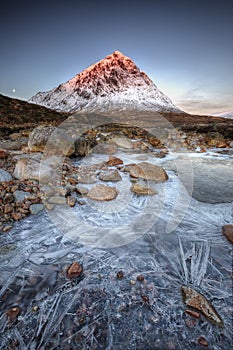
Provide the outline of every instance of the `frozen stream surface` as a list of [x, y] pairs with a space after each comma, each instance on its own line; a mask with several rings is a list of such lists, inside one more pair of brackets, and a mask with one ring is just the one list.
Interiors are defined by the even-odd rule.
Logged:
[[[148, 155], [148, 161], [156, 164], [170, 162], [166, 168], [170, 179], [164, 184], [148, 184], [157, 190], [157, 196], [139, 197], [129, 191], [130, 183], [126, 173], [122, 174], [123, 181], [113, 185], [120, 190], [119, 196], [112, 202], [93, 202], [86, 200], [86, 204], [67, 209], [59, 207], [53, 213], [44, 211], [36, 216], [32, 216], [17, 224], [13, 230], [1, 236], [0, 263], [1, 267], [0, 284], [0, 349], [60, 350], [71, 349], [123, 349], [167, 349], [204, 349], [197, 339], [203, 335], [208, 342], [210, 350], [232, 350], [232, 246], [221, 233], [223, 225], [232, 224], [233, 206], [231, 201], [214, 203], [198, 201], [190, 196], [190, 187], [193, 181], [185, 177], [185, 188], [182, 184], [182, 171], [175, 172], [171, 165], [172, 160], [182, 155], [173, 155], [159, 160]], [[189, 286], [206, 297], [213, 305], [223, 320], [224, 326], [220, 328], [201, 315], [200, 319], [196, 319], [185, 313], [186, 307], [183, 302], [180, 289], [183, 284]], [[66, 269], [75, 260], [83, 265], [83, 278], [70, 280], [66, 275]], [[225, 157], [185, 155], [185, 159], [206, 157], [211, 164], [222, 161], [232, 168], [232, 159]], [[5, 311], [15, 306], [20, 306], [21, 312], [17, 321], [11, 325], [7, 321]], [[138, 162], [137, 155], [123, 152], [117, 155], [127, 163]], [[83, 160], [88, 164], [107, 159], [107, 156], [98, 155]], [[219, 193], [217, 186], [218, 182], [213, 181], [211, 188], [212, 193]], [[124, 276], [120, 279], [116, 278], [117, 271], [123, 271]], [[137, 281], [137, 275], [144, 275], [144, 281]]]

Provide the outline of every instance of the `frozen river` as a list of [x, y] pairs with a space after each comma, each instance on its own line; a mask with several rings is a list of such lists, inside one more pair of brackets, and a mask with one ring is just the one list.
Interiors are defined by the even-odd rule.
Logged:
[[[208, 341], [210, 350], [232, 349], [232, 247], [222, 234], [222, 226], [233, 222], [232, 177], [233, 161], [231, 157], [212, 154], [171, 154], [161, 160], [147, 153], [147, 162], [162, 165], [167, 171], [169, 178], [165, 184], [148, 184], [159, 193], [154, 196], [137, 196], [130, 191], [130, 182], [127, 174], [122, 172], [122, 181], [113, 185], [118, 188], [119, 194], [112, 202], [96, 202], [85, 199], [85, 204], [69, 208], [59, 206], [52, 212], [44, 211], [36, 216], [32, 216], [18, 223], [12, 230], [1, 237], [0, 258], [1, 271], [0, 280], [1, 291], [0, 349], [28, 349], [32, 350], [57, 349], [148, 349], [203, 349], [197, 340], [201, 335]], [[185, 313], [186, 307], [182, 301], [181, 289], [183, 285], [189, 286], [205, 296], [212, 304], [224, 322], [223, 328], [213, 324], [202, 315], [198, 320]], [[69, 280], [66, 275], [66, 268], [76, 260], [83, 265], [83, 276], [79, 279]], [[17, 322], [9, 325], [4, 311], [16, 306], [21, 309]], [[125, 164], [139, 162], [138, 154], [120, 151], [117, 155]], [[82, 165], [97, 163], [109, 157], [95, 154], [83, 160]], [[123, 278], [115, 277], [118, 271], [123, 271]], [[143, 282], [136, 278], [143, 274]]]

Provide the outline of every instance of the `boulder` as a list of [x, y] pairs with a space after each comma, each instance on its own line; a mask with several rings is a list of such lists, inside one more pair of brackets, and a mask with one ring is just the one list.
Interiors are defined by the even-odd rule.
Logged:
[[70, 157], [75, 154], [75, 144], [71, 137], [66, 134], [64, 130], [57, 128], [53, 126], [39, 126], [31, 132], [28, 142], [28, 147], [31, 152], [43, 152], [46, 146], [46, 152], [54, 154], [62, 155]]
[[4, 170], [5, 169], [0, 169], [0, 182], [9, 182], [13, 179], [12, 178], [11, 174]]
[[37, 180], [44, 183], [49, 182], [52, 178], [54, 181], [54, 174], [55, 176], [54, 170], [50, 167], [34, 159], [27, 158], [23, 158], [17, 161], [15, 168], [13, 176], [17, 179], [22, 180], [32, 179]]
[[118, 192], [116, 188], [100, 184], [97, 184], [89, 191], [87, 196], [91, 199], [99, 201], [107, 201], [112, 200], [116, 198], [118, 194]]
[[131, 165], [125, 167], [125, 171], [129, 171], [131, 177], [136, 178], [140, 178], [150, 181], [148, 180], [154, 181], [158, 183], [167, 181], [168, 177], [168, 176], [165, 170], [160, 166], [151, 164], [152, 163], [144, 162], [140, 162], [142, 163], [134, 164], [129, 164]]
[[43, 152], [45, 146], [48, 141], [48, 140], [51, 135], [56, 129], [56, 127], [52, 126], [38, 126], [30, 133], [28, 143], [29, 150], [32, 152]]
[[99, 179], [103, 181], [110, 182], [117, 182], [122, 180], [122, 179], [118, 171], [116, 170], [112, 170], [114, 171], [102, 171], [99, 176]]
[[90, 140], [83, 137], [79, 137], [75, 142], [75, 155], [78, 156], [83, 157], [85, 156], [91, 151], [92, 147], [92, 142]]

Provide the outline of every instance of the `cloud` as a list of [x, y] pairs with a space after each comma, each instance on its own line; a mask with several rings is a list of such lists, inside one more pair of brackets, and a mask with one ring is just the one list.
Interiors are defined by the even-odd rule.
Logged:
[[194, 114], [211, 114], [233, 109], [233, 100], [232, 95], [228, 94], [222, 94], [219, 92], [215, 92], [211, 97], [211, 94], [198, 87], [189, 89], [180, 99], [175, 101], [176, 105], [186, 112]]

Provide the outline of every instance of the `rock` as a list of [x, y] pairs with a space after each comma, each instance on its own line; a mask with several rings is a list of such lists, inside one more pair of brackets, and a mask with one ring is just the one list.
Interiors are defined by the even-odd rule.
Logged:
[[11, 192], [14, 193], [18, 188], [18, 186], [17, 185], [13, 185], [11, 188]]
[[111, 166], [115, 166], [124, 164], [123, 163], [123, 161], [119, 158], [113, 156], [109, 156], [109, 159], [106, 163], [106, 165]]
[[67, 272], [67, 277], [69, 278], [73, 278], [80, 277], [82, 275], [83, 271], [83, 267], [80, 263], [76, 262], [73, 263], [68, 267]]
[[81, 174], [83, 175], [79, 175], [78, 178], [78, 182], [84, 184], [91, 184], [96, 183], [97, 179], [96, 181], [96, 178], [88, 174], [87, 175]]
[[142, 275], [138, 275], [137, 278], [138, 281], [143, 282], [144, 280], [144, 276]]
[[208, 302], [206, 298], [200, 294], [195, 290], [189, 287], [183, 286], [182, 285], [181, 289], [183, 300], [186, 305], [195, 309], [199, 311], [213, 323], [219, 325], [219, 326], [223, 326], [223, 322], [221, 318], [210, 302]]
[[148, 150], [150, 145], [145, 143], [146, 142], [139, 141], [135, 141], [137, 142], [133, 142], [133, 149], [137, 149], [141, 150], [146, 151]]
[[146, 162], [142, 162], [138, 164], [129, 164], [131, 165], [125, 167], [125, 171], [129, 171], [131, 176], [135, 178], [140, 178], [148, 180], [151, 180], [159, 183], [161, 182], [165, 182], [168, 178], [168, 176], [165, 170], [160, 166], [154, 165], [150, 163]]
[[96, 184], [88, 193], [88, 198], [99, 201], [107, 201], [112, 200], [116, 198], [118, 194], [118, 192], [116, 189], [116, 188], [100, 184]]
[[165, 151], [162, 151], [162, 150], [158, 152], [153, 152], [152, 155], [156, 158], [164, 158], [167, 154], [169, 152]]
[[75, 146], [74, 142], [71, 137], [66, 134], [64, 130], [57, 128], [53, 126], [39, 126], [33, 130], [29, 137], [28, 144], [30, 151], [35, 152], [43, 152], [46, 145], [46, 151], [54, 154], [63, 155], [69, 157], [75, 154]]
[[133, 149], [133, 143], [128, 139], [124, 137], [114, 137], [113, 139], [112, 137], [112, 142], [114, 142], [118, 147], [128, 149]]
[[190, 328], [192, 328], [196, 326], [197, 324], [197, 319], [191, 318], [186, 318], [185, 320], [185, 324]]
[[14, 197], [16, 202], [20, 202], [24, 201], [24, 199], [31, 196], [31, 193], [30, 192], [26, 192], [21, 190], [16, 190], [13, 195]]
[[12, 177], [11, 174], [3, 169], [0, 169], [0, 182], [8, 182], [12, 181]]
[[32, 311], [35, 312], [37, 312], [39, 310], [39, 306], [36, 305], [32, 307]]
[[22, 134], [20, 133], [13, 133], [9, 135], [10, 139], [15, 140], [20, 139], [18, 138], [22, 137]]
[[0, 149], [0, 159], [6, 159], [8, 156], [8, 152], [2, 149]]
[[186, 313], [191, 316], [195, 318], [200, 318], [200, 314], [199, 313], [192, 310], [187, 310], [189, 309], [185, 310]]
[[47, 144], [48, 140], [53, 132], [56, 130], [56, 127], [52, 126], [38, 126], [30, 133], [28, 141], [28, 147], [31, 152], [43, 152], [46, 144]]
[[144, 161], [148, 159], [149, 158], [145, 155], [140, 155], [136, 157], [137, 160]]
[[141, 297], [144, 302], [148, 304], [149, 302], [149, 297], [147, 295], [143, 295], [142, 293]]
[[208, 140], [208, 145], [212, 147], [215, 147], [218, 143], [219, 140], [217, 139], [210, 139], [212, 140]]
[[14, 251], [17, 247], [16, 245], [12, 244], [4, 244], [6, 245], [1, 245], [0, 248], [0, 256], [3, 256], [7, 254], [12, 251]]
[[69, 183], [74, 186], [78, 184], [79, 181], [76, 179], [72, 177], [71, 176], [68, 180]]
[[52, 178], [54, 181], [54, 174], [55, 176], [54, 170], [50, 167], [34, 159], [27, 158], [23, 158], [17, 161], [15, 168], [13, 176], [17, 179], [22, 180], [33, 179], [44, 183], [49, 182]]
[[117, 182], [122, 180], [122, 179], [118, 171], [116, 170], [112, 171], [110, 171], [106, 172], [102, 171], [99, 176], [99, 178], [100, 180], [108, 182], [108, 181], [113, 182]]
[[[50, 190], [51, 189], [48, 189], [48, 193], [50, 192], [51, 194], [58, 195], [63, 197], [67, 197], [71, 192], [71, 190], [70, 185], [68, 185], [64, 187], [57, 187]], [[69, 178], [68, 181], [70, 180]]]
[[52, 204], [61, 205], [65, 205], [66, 203], [66, 198], [64, 197], [58, 196], [54, 195], [56, 196], [51, 196], [48, 200], [49, 203]]
[[123, 270], [122, 272], [121, 270], [117, 272], [116, 277], [118, 279], [122, 279], [124, 276]]
[[233, 142], [232, 140], [229, 144], [230, 147], [233, 148]]
[[44, 203], [45, 208], [51, 211], [52, 210], [55, 208], [55, 205], [51, 203], [45, 202]]
[[76, 203], [76, 198], [72, 196], [68, 196], [70, 197], [67, 197], [67, 203], [70, 207], [74, 207]]
[[7, 232], [11, 229], [12, 229], [13, 226], [11, 225], [7, 225], [5, 226], [4, 226], [2, 230], [3, 232]]
[[217, 148], [226, 148], [228, 145], [226, 142], [222, 141], [221, 141], [217, 144]]
[[76, 188], [76, 192], [81, 195], [87, 195], [88, 193], [88, 189], [82, 186], [77, 185]]
[[115, 144], [107, 143], [99, 143], [101, 144], [97, 144], [94, 149], [94, 152], [100, 154], [104, 154], [111, 155], [116, 153], [117, 152], [117, 148]]
[[8, 214], [12, 212], [13, 212], [14, 209], [12, 205], [10, 204], [6, 204], [4, 207], [4, 214]]
[[138, 195], [154, 195], [158, 193], [152, 189], [148, 187], [144, 187], [137, 183], [136, 183], [131, 186], [131, 191], [134, 193]]
[[14, 220], [17, 221], [21, 220], [24, 216], [22, 213], [18, 212], [13, 212], [15, 213], [11, 213], [13, 214], [11, 215]]
[[44, 209], [44, 205], [42, 204], [34, 204], [30, 205], [29, 209], [31, 214], [34, 215], [38, 214], [40, 212]]
[[7, 193], [4, 198], [3, 200], [4, 204], [9, 204], [15, 201], [13, 200], [15, 199], [12, 193]]
[[75, 155], [78, 156], [84, 157], [85, 156], [91, 151], [92, 147], [92, 142], [90, 140], [83, 137], [79, 137], [75, 142]]
[[154, 147], [157, 147], [161, 145], [161, 141], [154, 136], [153, 135], [149, 135], [148, 137], [148, 141], [150, 144], [151, 145]]
[[233, 225], [229, 225], [231, 224], [227, 225], [226, 225], [222, 227], [222, 232], [223, 234], [229, 241], [230, 242], [233, 244]]
[[201, 335], [198, 339], [198, 341], [201, 345], [206, 346], [208, 346], [208, 341], [202, 336]]
[[13, 321], [17, 318], [21, 311], [20, 307], [16, 306], [6, 311], [6, 315], [8, 319], [8, 320], [12, 322]]

